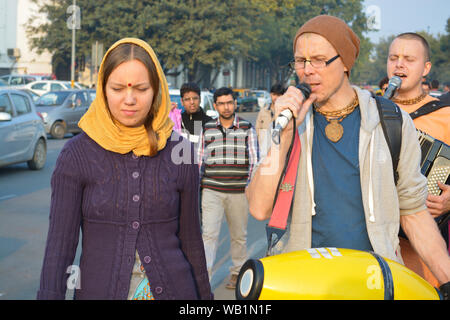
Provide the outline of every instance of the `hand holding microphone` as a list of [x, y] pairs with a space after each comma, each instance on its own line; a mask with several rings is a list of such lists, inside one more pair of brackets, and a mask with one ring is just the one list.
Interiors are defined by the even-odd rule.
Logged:
[[275, 144], [279, 144], [281, 132], [287, 125], [292, 118], [293, 114], [297, 120], [299, 125], [302, 122], [309, 108], [316, 98], [315, 94], [311, 95], [311, 89], [309, 85], [305, 83], [301, 83], [296, 87], [289, 87], [285, 94], [282, 97], [278, 98], [275, 104], [275, 114], [279, 114], [276, 118], [274, 128], [272, 134], [272, 139]]

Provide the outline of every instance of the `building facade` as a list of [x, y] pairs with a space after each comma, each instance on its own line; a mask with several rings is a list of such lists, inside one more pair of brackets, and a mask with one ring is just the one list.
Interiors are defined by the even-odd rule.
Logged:
[[[48, 75], [52, 73], [52, 57], [50, 53], [46, 52], [42, 54], [37, 54], [36, 50], [31, 50], [26, 32], [26, 24], [37, 8], [30, 0], [0, 0], [0, 75], [9, 74], [37, 74]], [[36, 19], [32, 22], [39, 25], [40, 19]]]
[[[242, 57], [238, 57], [221, 66], [220, 70], [212, 70], [209, 74], [208, 79], [204, 79], [198, 84], [202, 87], [212, 87], [217, 88], [221, 87], [244, 88], [258, 88], [267, 89], [271, 87], [271, 76], [269, 70], [262, 68], [255, 62], [249, 61]], [[179, 72], [179, 70], [183, 70], [183, 66], [178, 66], [180, 67], [170, 70], [167, 74], [167, 79], [170, 86], [174, 88], [180, 88], [182, 84], [188, 81], [187, 71], [183, 72]], [[173, 76], [170, 74], [177, 74], [177, 76]]]

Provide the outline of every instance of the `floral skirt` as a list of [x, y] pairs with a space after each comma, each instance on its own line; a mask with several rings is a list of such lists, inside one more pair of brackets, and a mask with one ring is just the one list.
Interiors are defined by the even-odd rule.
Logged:
[[132, 275], [130, 283], [130, 287], [128, 296], [128, 300], [155, 300], [151, 290], [150, 284], [146, 275], [144, 267], [143, 266], [136, 250], [136, 256], [135, 263], [133, 267]]

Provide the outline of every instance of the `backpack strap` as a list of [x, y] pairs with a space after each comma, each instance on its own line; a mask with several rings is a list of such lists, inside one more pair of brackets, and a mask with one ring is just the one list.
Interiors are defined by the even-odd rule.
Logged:
[[433, 100], [435, 101], [431, 101], [417, 109], [417, 110], [409, 114], [413, 120], [421, 116], [431, 113], [440, 109], [441, 108], [448, 106], [448, 104], [443, 101], [439, 100]]
[[394, 177], [395, 184], [397, 185], [398, 179], [399, 177], [397, 169], [399, 161], [401, 145], [402, 135], [402, 117], [400, 109], [395, 103], [390, 100], [384, 98], [379, 96], [371, 95], [375, 98], [384, 135], [390, 151], [392, 160]]

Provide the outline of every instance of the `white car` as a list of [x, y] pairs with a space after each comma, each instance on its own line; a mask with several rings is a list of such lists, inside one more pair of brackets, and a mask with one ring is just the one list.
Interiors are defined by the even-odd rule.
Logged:
[[[70, 90], [71, 89], [71, 82], [69, 81], [47, 80], [43, 80], [45, 81], [35, 81], [27, 84], [22, 87], [22, 88], [26, 88], [30, 90], [39, 95], [43, 95], [45, 93], [52, 91]], [[75, 82], [74, 86], [76, 87], [73, 89], [84, 89], [81, 85]]]
[[270, 94], [268, 91], [262, 90], [252, 90], [252, 91], [255, 95], [257, 97], [258, 103], [259, 108], [261, 109], [266, 105], [271, 103], [271, 99]]
[[8, 74], [10, 75], [5, 75], [0, 77], [0, 79], [8, 85], [11, 86], [19, 86], [27, 84], [35, 81], [42, 80], [50, 80], [51, 76], [36, 75], [20, 74]]
[[[214, 109], [213, 102], [213, 94], [208, 91], [201, 91], [201, 95], [200, 106], [205, 112], [206, 114], [212, 118], [217, 118], [218, 116], [218, 112]], [[184, 107], [182, 106], [181, 101], [180, 90], [178, 89], [169, 89], [169, 92], [170, 98], [172, 102], [176, 102], [178, 104], [178, 108], [182, 110], [182, 112], [184, 111]]]

